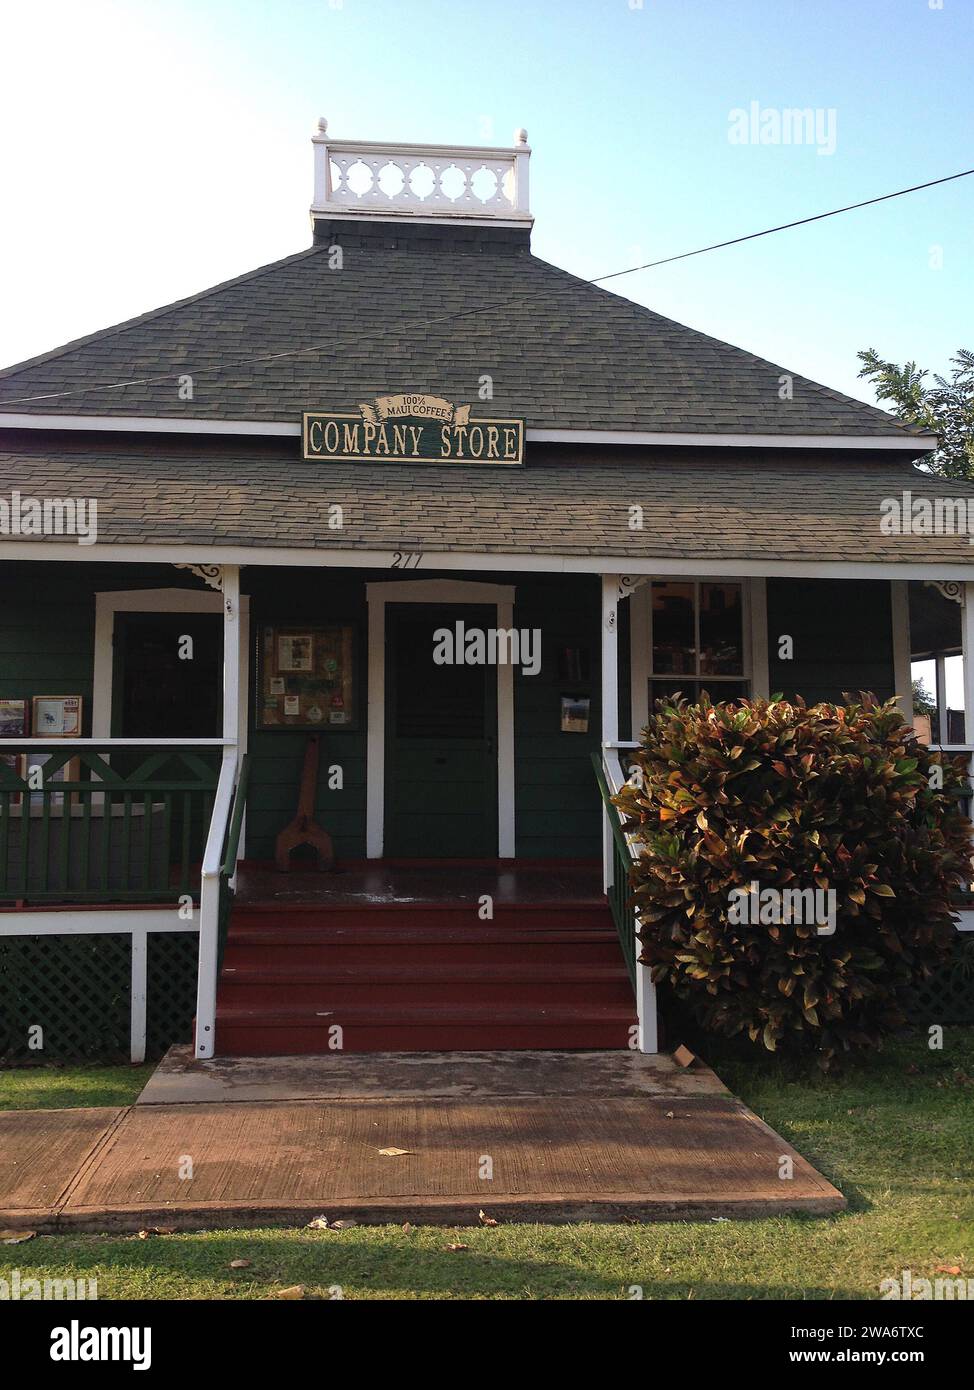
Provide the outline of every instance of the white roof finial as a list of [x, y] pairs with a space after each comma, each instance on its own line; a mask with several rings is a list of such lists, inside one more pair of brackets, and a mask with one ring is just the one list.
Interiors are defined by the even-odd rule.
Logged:
[[517, 128], [514, 133], [514, 139], [515, 145], [526, 145], [528, 140], [528, 134], [525, 128]]
[[328, 120], [324, 117], [319, 117], [317, 124], [317, 130], [319, 134], [324, 135], [327, 133], [328, 125]]

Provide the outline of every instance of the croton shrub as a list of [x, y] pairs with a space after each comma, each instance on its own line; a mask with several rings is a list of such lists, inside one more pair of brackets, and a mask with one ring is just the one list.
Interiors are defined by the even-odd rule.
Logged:
[[[641, 854], [633, 869], [633, 895], [641, 922], [642, 959], [705, 1028], [727, 1035], [744, 1035], [772, 1050], [815, 1051], [825, 1067], [842, 1051], [873, 1046], [905, 1021], [903, 1006], [912, 988], [943, 961], [954, 938], [950, 896], [969, 874], [969, 824], [961, 810], [962, 766], [918, 744], [895, 704], [864, 694], [844, 705], [791, 703], [778, 698], [712, 704], [704, 694], [697, 705], [681, 699], [657, 702], [618, 802], [628, 831], [641, 837]], [[835, 908], [831, 924], [800, 909], [811, 901], [810, 889]], [[776, 913], [775, 901], [792, 904]]]

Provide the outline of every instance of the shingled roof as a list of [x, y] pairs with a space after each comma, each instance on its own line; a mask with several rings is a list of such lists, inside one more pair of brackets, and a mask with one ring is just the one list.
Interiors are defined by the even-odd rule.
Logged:
[[[318, 246], [0, 372], [0, 412], [76, 415], [149, 416], [212, 420], [297, 421], [303, 409], [343, 410], [376, 395], [408, 389], [475, 403], [483, 376], [493, 378], [493, 413], [524, 418], [529, 428], [679, 433], [850, 436], [869, 440], [912, 432], [888, 414], [793, 373], [793, 399], [779, 400], [779, 379], [787, 370], [697, 331], [558, 269], [530, 253], [526, 233], [492, 228], [369, 226], [350, 222], [319, 226]], [[175, 378], [193, 376], [193, 399], [179, 400]], [[333, 244], [342, 246], [342, 268], [333, 268]]]
[[[845, 458], [830, 453], [686, 449], [534, 447], [528, 465], [519, 469], [303, 462], [292, 440], [167, 439], [74, 433], [51, 437], [23, 431], [0, 455], [0, 495], [93, 497], [98, 500], [98, 544], [198, 546], [201, 557], [224, 545], [266, 549], [424, 551], [428, 569], [437, 553], [618, 557], [624, 560], [682, 558], [707, 562], [741, 560], [744, 573], [755, 560], [970, 565], [972, 551], [967, 534], [889, 535], [881, 529], [881, 502], [909, 490], [916, 497], [969, 499], [974, 511], [974, 486], [938, 478], [888, 454], [850, 468]], [[65, 538], [24, 538], [24, 558]], [[643, 529], [628, 527], [632, 504], [643, 506]], [[343, 507], [343, 529], [331, 529], [331, 505]]]

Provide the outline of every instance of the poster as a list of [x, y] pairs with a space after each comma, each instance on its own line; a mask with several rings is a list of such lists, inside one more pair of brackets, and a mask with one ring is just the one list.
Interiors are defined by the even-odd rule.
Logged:
[[351, 624], [321, 625], [267, 625], [262, 626], [259, 638], [257, 721], [261, 729], [337, 730], [354, 728], [356, 723], [356, 697], [353, 668], [354, 628]]
[[587, 733], [589, 729], [590, 705], [590, 696], [565, 695], [561, 696], [561, 732]]
[[20, 738], [29, 732], [27, 713], [28, 703], [26, 699], [15, 699], [5, 698], [0, 700], [0, 738]]
[[33, 732], [35, 736], [48, 737], [78, 738], [81, 734], [82, 700], [80, 696], [35, 696], [33, 700]]

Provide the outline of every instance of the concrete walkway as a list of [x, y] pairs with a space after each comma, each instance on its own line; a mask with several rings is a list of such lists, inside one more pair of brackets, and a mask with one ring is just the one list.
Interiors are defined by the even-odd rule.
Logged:
[[[837, 1211], [846, 1205], [842, 1195], [702, 1067], [680, 1069], [670, 1058], [624, 1053], [371, 1054], [195, 1062], [184, 1049], [173, 1049], [133, 1107], [0, 1113], [0, 1227], [42, 1230], [130, 1231], [151, 1225], [187, 1229], [302, 1224], [319, 1215], [368, 1223], [477, 1224], [481, 1208], [495, 1219], [524, 1221], [696, 1219]], [[783, 1157], [792, 1160], [792, 1177], [781, 1177]]]

